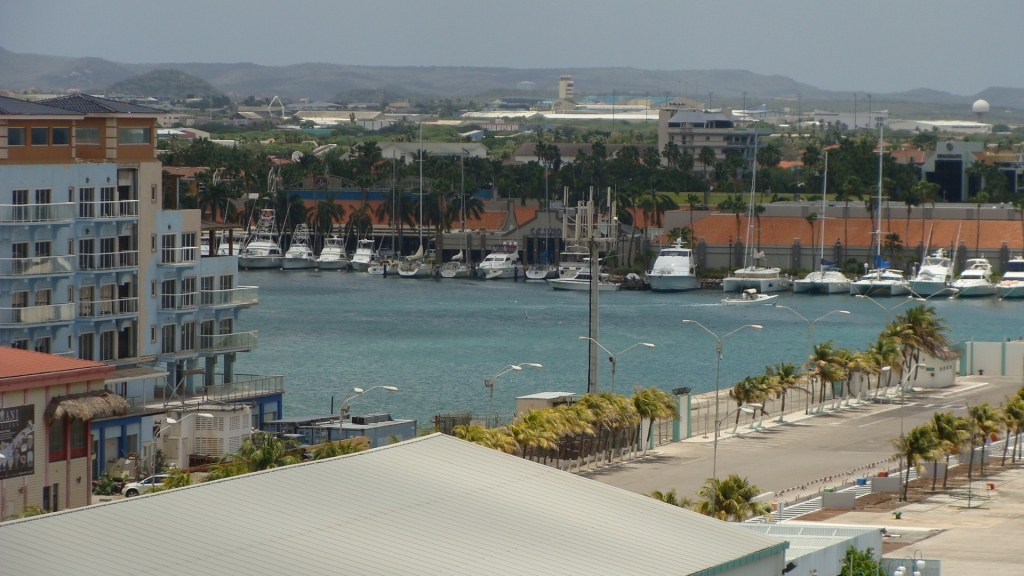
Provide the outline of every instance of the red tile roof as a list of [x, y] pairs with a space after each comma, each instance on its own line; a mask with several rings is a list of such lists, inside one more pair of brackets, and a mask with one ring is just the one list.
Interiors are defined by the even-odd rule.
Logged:
[[102, 363], [0, 346], [0, 388], [12, 387], [38, 381], [40, 385], [50, 385], [81, 382], [106, 378], [113, 374], [115, 368]]

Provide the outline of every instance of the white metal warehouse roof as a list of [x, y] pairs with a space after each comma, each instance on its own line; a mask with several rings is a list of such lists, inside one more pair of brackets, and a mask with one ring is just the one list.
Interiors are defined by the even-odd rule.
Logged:
[[524, 574], [711, 574], [783, 552], [785, 542], [648, 498], [443, 435], [436, 434], [348, 456], [290, 466], [204, 484], [0, 524], [0, 572], [16, 574], [164, 574], [173, 572], [214, 575], [261, 574], [499, 575]]

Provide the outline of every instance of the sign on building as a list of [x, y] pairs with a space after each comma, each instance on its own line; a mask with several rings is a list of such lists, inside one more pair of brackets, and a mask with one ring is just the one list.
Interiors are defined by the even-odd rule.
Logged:
[[23, 405], [0, 409], [0, 452], [4, 457], [0, 462], [0, 480], [30, 475], [34, 474], [34, 405]]

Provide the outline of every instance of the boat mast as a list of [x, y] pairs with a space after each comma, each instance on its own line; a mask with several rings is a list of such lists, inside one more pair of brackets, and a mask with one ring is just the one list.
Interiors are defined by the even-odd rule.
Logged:
[[820, 247], [819, 272], [823, 279], [824, 242], [824, 225], [826, 206], [827, 180], [828, 154], [827, 150], [824, 154], [824, 169], [822, 195], [822, 211], [819, 217], [821, 221], [820, 226]]
[[[587, 225], [587, 238], [589, 246], [589, 270], [590, 274], [589, 295], [589, 325], [588, 394], [595, 395], [599, 393], [598, 376], [598, 348], [597, 344], [599, 335], [599, 282], [600, 268], [597, 264], [599, 253], [594, 220], [596, 216], [593, 197], [593, 186], [591, 186], [589, 200], [584, 211]], [[579, 228], [580, 216], [577, 213], [577, 232]]]
[[746, 244], [744, 254], [744, 269], [751, 265], [748, 261], [748, 255], [753, 259], [752, 241], [753, 235], [754, 218], [757, 163], [756, 159], [757, 143], [758, 136], [755, 134], [754, 150], [755, 150], [753, 165], [752, 180], [750, 199], [748, 209], [748, 225], [745, 240]]
[[881, 219], [882, 197], [883, 173], [883, 132], [884, 128], [880, 123], [879, 128], [879, 156], [878, 179], [878, 192], [877, 215], [877, 227], [875, 232], [876, 236], [876, 268], [881, 268]]

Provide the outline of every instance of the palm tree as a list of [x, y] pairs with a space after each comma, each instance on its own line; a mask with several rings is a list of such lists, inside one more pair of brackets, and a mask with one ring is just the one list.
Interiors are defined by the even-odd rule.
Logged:
[[863, 185], [859, 179], [854, 175], [850, 175], [843, 183], [838, 194], [836, 199], [845, 202], [844, 219], [844, 249], [849, 246], [848, 224], [849, 216], [849, 206], [850, 200], [854, 198], [863, 199]]
[[771, 376], [761, 375], [756, 377], [748, 376], [736, 384], [729, 390], [728, 395], [737, 405], [735, 427], [738, 427], [739, 420], [742, 413], [743, 412], [739, 409], [745, 405], [762, 402], [767, 395], [767, 390], [770, 385]]
[[721, 480], [709, 478], [698, 492], [699, 500], [694, 509], [701, 514], [711, 516], [713, 509], [715, 518], [719, 520], [741, 522], [753, 515], [766, 516], [770, 517], [771, 508], [767, 503], [753, 501], [762, 492], [757, 486], [750, 484], [746, 478], [742, 478], [735, 474], [731, 474], [726, 478]]
[[897, 456], [906, 459], [906, 478], [903, 484], [903, 491], [902, 500], [906, 502], [909, 483], [909, 477], [911, 468], [915, 467], [921, 459], [930, 461], [937, 460], [939, 442], [932, 433], [930, 425], [923, 425], [914, 428], [908, 434], [891, 440], [893, 445], [897, 450]]
[[778, 396], [782, 400], [780, 414], [785, 414], [786, 401], [789, 389], [796, 388], [805, 375], [790, 361], [781, 363], [777, 363], [772, 366], [765, 366], [765, 373], [769, 376], [774, 379], [774, 388]]
[[983, 449], [981, 461], [980, 472], [984, 477], [984, 450], [990, 439], [1000, 431], [1002, 418], [998, 411], [987, 402], [969, 407], [968, 416], [972, 428], [971, 447], [971, 454], [969, 468], [969, 473], [973, 466], [975, 441], [979, 438]]
[[[1011, 431], [1014, 436], [1014, 445], [1011, 457], [1011, 462], [1016, 463], [1017, 448], [1020, 442], [1020, 436], [1022, 431], [1024, 431], [1024, 400], [1019, 396], [1014, 396], [1009, 398], [1007, 403], [1003, 410], [1005, 423], [1007, 430], [1007, 448], [1009, 445], [1009, 436]], [[1003, 465], [1005, 466], [1006, 450], [1004, 447]]]
[[[678, 406], [676, 397], [654, 386], [641, 388], [637, 384], [632, 399], [632, 403], [638, 416], [642, 419], [648, 419], [648, 441], [652, 437], [655, 420], [662, 418], [668, 418], [679, 419]], [[646, 454], [649, 442], [644, 442], [643, 453]]]
[[716, 155], [714, 149], [709, 146], [705, 146], [700, 149], [698, 156], [698, 159], [702, 164], [705, 177], [707, 176], [707, 167], [716, 163]]
[[691, 193], [686, 196], [686, 201], [689, 207], [690, 213], [690, 229], [693, 230], [694, 228], [694, 222], [693, 218], [694, 212], [697, 208], [701, 206], [701, 198], [698, 194]]
[[238, 452], [231, 457], [232, 461], [239, 461], [245, 464], [248, 472], [254, 472], [294, 464], [300, 461], [298, 457], [289, 453], [291, 449], [298, 447], [298, 443], [293, 440], [283, 440], [272, 434], [261, 431], [254, 431], [250, 437], [244, 440]]
[[324, 201], [317, 203], [315, 209], [309, 214], [309, 224], [311, 224], [314, 230], [314, 234], [325, 235], [329, 234], [332, 230], [335, 224], [343, 219], [345, 215], [345, 207], [335, 203], [335, 198], [333, 194], [328, 193]]
[[812, 234], [811, 259], [812, 267], [811, 265], [812, 270], [814, 267], [813, 263], [815, 258], [816, 250], [816, 238], [815, 223], [818, 218], [819, 217], [817, 213], [812, 212], [805, 217], [805, 220], [808, 224], [811, 230]]
[[[937, 443], [937, 449], [945, 458], [946, 468], [944, 474], [943, 488], [946, 489], [950, 455], [959, 454], [962, 444], [966, 439], [964, 432], [957, 422], [957, 418], [950, 413], [941, 413], [935, 412], [929, 425]], [[933, 481], [932, 490], [935, 490], [937, 478], [933, 470]]]
[[694, 501], [687, 497], [679, 498], [677, 496], [675, 487], [667, 492], [662, 492], [656, 490], [647, 495], [655, 499], [668, 504], [688, 509], [692, 509], [695, 503]]
[[168, 490], [192, 485], [193, 483], [190, 472], [186, 470], [175, 469], [168, 471], [168, 477], [153, 491], [160, 490]]
[[351, 211], [345, 226], [344, 235], [347, 238], [352, 237], [361, 238], [372, 233], [373, 227], [372, 207], [367, 203], [363, 203], [357, 208]]
[[340, 441], [336, 442], [328, 441], [323, 443], [312, 452], [311, 460], [318, 460], [330, 458], [355, 453], [365, 450], [363, 446], [353, 441]]
[[[845, 371], [842, 367], [836, 364], [835, 349], [831, 340], [823, 343], [813, 345], [813, 351], [804, 366], [814, 372], [818, 378], [820, 389], [820, 395], [819, 402], [824, 402], [825, 398], [826, 387], [837, 381], [843, 380], [846, 376]], [[812, 404], [814, 402], [812, 393]]]

